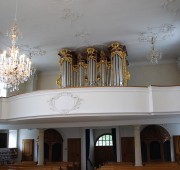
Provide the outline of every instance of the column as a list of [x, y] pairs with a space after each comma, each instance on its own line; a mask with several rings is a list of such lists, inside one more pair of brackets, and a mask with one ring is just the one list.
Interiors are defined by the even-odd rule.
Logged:
[[170, 144], [171, 158], [171, 162], [174, 162], [175, 161], [174, 154], [174, 148], [173, 137], [171, 136], [170, 140]]
[[141, 149], [140, 134], [140, 126], [139, 125], [135, 125], [134, 127], [134, 131], [135, 145], [135, 166], [142, 166], [142, 162]]
[[82, 128], [81, 135], [82, 133], [81, 138], [81, 169], [85, 170], [86, 168], [86, 141], [85, 128]]
[[117, 162], [120, 162], [121, 161], [120, 148], [120, 133], [119, 135], [120, 131], [119, 133], [119, 127], [117, 127], [116, 130], [116, 142], [117, 152], [116, 150], [117, 154]]
[[43, 165], [44, 163], [44, 130], [43, 129], [39, 129], [39, 140], [38, 145], [39, 143], [38, 154], [38, 165]]

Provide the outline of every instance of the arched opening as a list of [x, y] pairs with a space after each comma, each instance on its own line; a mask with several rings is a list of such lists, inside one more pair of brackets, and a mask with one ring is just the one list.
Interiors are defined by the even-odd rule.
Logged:
[[104, 134], [100, 136], [99, 136], [95, 143], [95, 166], [98, 167], [98, 166], [104, 164], [102, 163], [116, 161], [115, 159], [115, 155], [113, 147], [113, 138], [111, 134]]
[[154, 141], [150, 143], [150, 159], [154, 161], [162, 160], [161, 159], [161, 154], [160, 143], [156, 141]]
[[170, 161], [170, 136], [167, 130], [164, 128], [158, 125], [151, 125], [144, 128], [141, 133], [141, 141], [142, 155], [142, 159], [144, 162], [161, 161]]
[[170, 141], [169, 140], [165, 142], [164, 143], [164, 157], [165, 161], [171, 161], [170, 152]]
[[44, 159], [45, 161], [49, 159], [49, 145], [45, 143], [44, 144]]
[[62, 161], [63, 149], [62, 150], [63, 146], [63, 140], [61, 134], [57, 131], [53, 129], [47, 129], [44, 133], [44, 159], [46, 162], [50, 161], [48, 162], [53, 162]]
[[52, 161], [54, 162], [61, 161], [62, 160], [61, 155], [61, 144], [59, 143], [55, 143], [52, 147]]
[[142, 157], [142, 161], [145, 162], [147, 161], [147, 146], [145, 142], [141, 142], [141, 147]]

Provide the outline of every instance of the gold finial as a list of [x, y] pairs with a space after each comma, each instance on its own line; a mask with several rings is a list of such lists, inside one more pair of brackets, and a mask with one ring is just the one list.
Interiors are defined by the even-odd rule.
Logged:
[[90, 59], [90, 58], [94, 60], [97, 60], [97, 50], [94, 48], [87, 48], [86, 52], [87, 50], [87, 58]]
[[117, 42], [114, 43], [113, 42], [109, 48], [110, 48], [111, 55], [112, 57], [116, 55], [118, 55], [122, 58], [125, 58], [127, 56], [127, 52], [125, 46]]
[[62, 49], [60, 50], [58, 55], [61, 57], [72, 57], [71, 51], [67, 49], [63, 48], [65, 49]]
[[90, 55], [97, 55], [97, 50], [94, 48], [87, 48], [87, 54]]
[[100, 62], [103, 63], [107, 62], [107, 57], [104, 51], [101, 51], [100, 54]]

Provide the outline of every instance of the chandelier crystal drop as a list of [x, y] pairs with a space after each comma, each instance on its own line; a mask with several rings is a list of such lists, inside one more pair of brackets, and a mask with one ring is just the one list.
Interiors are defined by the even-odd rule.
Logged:
[[150, 51], [147, 57], [150, 61], [152, 64], [158, 64], [159, 60], [163, 57], [162, 56], [161, 52], [156, 49], [155, 46], [155, 39], [156, 38], [152, 37], [152, 41], [151, 42], [152, 46]]
[[4, 87], [2, 88], [9, 89], [12, 91], [19, 90], [19, 86], [22, 82], [23, 83], [28, 80], [31, 76], [33, 72], [32, 73], [31, 59], [24, 54], [20, 55], [19, 49], [16, 45], [16, 43], [20, 34], [20, 32], [17, 26], [16, 19], [8, 35], [10, 39], [12, 44], [11, 48], [9, 48], [0, 55], [0, 83], [3, 84]]

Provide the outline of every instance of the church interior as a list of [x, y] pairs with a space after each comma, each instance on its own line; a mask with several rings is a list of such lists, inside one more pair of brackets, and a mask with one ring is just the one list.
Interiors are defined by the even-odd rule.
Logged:
[[81, 0], [0, 0], [0, 7], [0, 169], [5, 170], [88, 170], [148, 170], [152, 169], [157, 170], [178, 170], [180, 166], [180, 55], [180, 1], [176, 0], [110, 0], [101, 0], [97, 1]]

